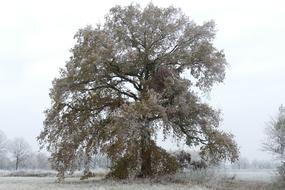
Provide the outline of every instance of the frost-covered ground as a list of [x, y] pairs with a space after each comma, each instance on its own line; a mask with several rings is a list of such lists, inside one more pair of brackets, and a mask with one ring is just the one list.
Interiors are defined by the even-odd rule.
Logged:
[[[149, 189], [158, 190], [199, 190], [268, 190], [269, 185], [274, 176], [274, 172], [271, 170], [220, 170], [218, 171], [205, 171], [193, 173], [181, 174], [176, 176], [170, 180], [167, 178], [160, 181], [148, 181], [122, 182], [107, 180], [103, 180], [101, 176], [82, 181], [75, 174], [75, 177], [68, 177], [63, 184], [55, 183], [56, 177], [52, 176], [42, 177], [15, 177], [7, 176], [9, 173], [2, 171], [6, 174], [2, 176], [0, 171], [0, 182], [0, 190], [92, 190], [151, 190]], [[26, 173], [33, 173], [30, 170]], [[41, 171], [41, 174], [46, 172]]]
[[252, 181], [256, 181], [271, 182], [276, 176], [276, 171], [272, 169], [232, 169], [228, 170], [220, 170], [219, 172], [226, 175], [230, 177], [231, 176], [237, 179], [241, 180]]
[[62, 184], [55, 183], [55, 177], [0, 177], [0, 189], [3, 190], [92, 190], [144, 190], [148, 189], [159, 190], [172, 190], [176, 189], [181, 190], [208, 190], [207, 188], [203, 188], [196, 185], [186, 184], [156, 184], [146, 183], [148, 184], [142, 183], [128, 183], [126, 184], [118, 182], [104, 181], [97, 180], [81, 181], [77, 178], [69, 178]]

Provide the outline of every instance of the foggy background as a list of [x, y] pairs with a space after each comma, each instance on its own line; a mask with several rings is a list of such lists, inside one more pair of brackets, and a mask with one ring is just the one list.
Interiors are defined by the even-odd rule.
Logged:
[[[212, 19], [216, 22], [217, 35], [214, 44], [219, 49], [224, 49], [229, 66], [226, 73], [226, 78], [223, 84], [215, 86], [211, 94], [203, 97], [214, 106], [222, 110], [224, 120], [221, 127], [234, 134], [241, 151], [241, 156], [251, 159], [271, 159], [270, 154], [261, 151], [261, 144], [264, 137], [264, 129], [268, 121], [277, 114], [278, 108], [284, 102], [285, 86], [285, 60], [284, 56], [285, 32], [285, 2], [276, 0], [266, 1], [259, 0], [251, 1], [242, 0], [238, 1], [218, 0], [214, 1], [208, 0], [170, 0], [166, 1], [152, 0], [155, 5], [166, 7], [171, 5], [181, 8], [185, 14], [199, 24]], [[100, 1], [85, 0], [69, 1], [8, 0], [8, 1], [0, 0], [0, 117], [0, 129], [6, 134], [8, 138], [23, 137], [32, 145], [34, 149], [38, 149], [36, 138], [43, 126], [44, 115], [43, 111], [50, 107], [49, 91], [53, 79], [58, 76], [60, 67], [64, 66], [70, 55], [69, 51], [74, 45], [73, 37], [77, 30], [88, 25], [95, 25], [104, 21], [104, 16], [110, 8], [118, 4], [127, 5], [133, 2], [140, 3], [143, 8], [149, 1], [108, 0]], [[165, 145], [172, 149], [171, 145], [166, 141]]]

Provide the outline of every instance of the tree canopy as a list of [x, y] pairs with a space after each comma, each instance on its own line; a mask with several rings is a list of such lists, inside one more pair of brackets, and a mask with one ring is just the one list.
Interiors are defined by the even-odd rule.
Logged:
[[0, 130], [0, 158], [1, 158], [6, 155], [7, 149], [7, 138], [3, 131]]
[[266, 151], [270, 152], [274, 155], [279, 159], [285, 161], [285, 107], [281, 105], [279, 108], [279, 112], [276, 118], [274, 118], [267, 124], [266, 133], [267, 137], [263, 144], [263, 149]]
[[99, 152], [106, 154], [112, 163], [110, 176], [119, 178], [136, 177], [146, 177], [171, 173], [177, 171], [177, 159], [155, 143], [158, 131], [162, 131], [165, 138], [173, 137], [191, 147], [199, 147], [202, 158], [212, 163], [225, 159], [235, 161], [238, 157], [238, 149], [232, 134], [224, 132], [219, 129], [220, 115], [218, 111], [202, 101], [198, 94], [202, 92], [209, 92], [214, 84], [222, 82], [225, 76], [226, 61], [224, 53], [213, 46], [213, 40], [215, 36], [215, 25], [213, 21], [207, 22], [202, 25], [197, 25], [179, 9], [172, 7], [160, 8], [150, 4], [143, 9], [138, 5], [132, 5], [124, 7], [118, 6], [113, 7], [105, 18], [105, 23], [94, 28], [90, 26], [79, 30], [75, 36], [76, 44], [71, 50], [72, 56], [60, 73], [60, 77], [54, 79], [50, 94], [51, 106], [45, 113], [44, 128], [38, 138], [41, 144], [46, 146], [51, 153], [51, 160], [54, 168], [59, 171], [59, 177], [63, 178], [65, 171], [72, 170], [74, 161], [78, 154], [83, 154], [86, 165], [86, 174], [91, 156]]

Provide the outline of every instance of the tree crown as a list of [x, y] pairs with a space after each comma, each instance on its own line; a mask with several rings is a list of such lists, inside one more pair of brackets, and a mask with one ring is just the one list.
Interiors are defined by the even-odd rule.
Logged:
[[[151, 159], [155, 157], [159, 163], [167, 155], [160, 147], [156, 146], [155, 139], [158, 129], [162, 130], [165, 137], [170, 136], [183, 140], [190, 146], [201, 146], [201, 156], [215, 163], [222, 159], [236, 160], [238, 156], [238, 151], [232, 135], [218, 129], [220, 118], [218, 112], [208, 105], [202, 102], [195, 91], [210, 91], [213, 85], [224, 80], [226, 63], [224, 53], [213, 46], [213, 41], [215, 34], [214, 21], [207, 22], [202, 25], [197, 25], [179, 10], [173, 7], [160, 8], [150, 4], [143, 9], [136, 5], [132, 5], [125, 7], [117, 6], [111, 9], [105, 20], [104, 25], [94, 28], [90, 26], [79, 30], [75, 36], [77, 42], [71, 51], [72, 55], [65, 68], [61, 70], [61, 76], [53, 81], [53, 87], [50, 94], [52, 102], [51, 108], [46, 111], [45, 126], [39, 137], [40, 142], [47, 145], [48, 150], [52, 152], [52, 159], [56, 169], [63, 171], [71, 167], [77, 152], [85, 152], [87, 161], [94, 152], [101, 151], [106, 153], [114, 163], [125, 163], [122, 159], [128, 161], [130, 168], [136, 172], [141, 164], [143, 171], [146, 163], [150, 167]], [[152, 173], [161, 172], [151, 167]]]

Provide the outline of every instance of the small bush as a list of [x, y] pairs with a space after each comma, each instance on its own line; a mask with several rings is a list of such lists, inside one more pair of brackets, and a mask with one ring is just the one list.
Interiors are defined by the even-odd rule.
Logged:
[[175, 152], [174, 154], [177, 159], [177, 161], [179, 164], [181, 168], [190, 168], [192, 157], [191, 159], [191, 154], [182, 150], [182, 151]]

